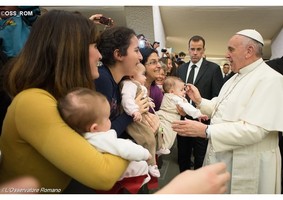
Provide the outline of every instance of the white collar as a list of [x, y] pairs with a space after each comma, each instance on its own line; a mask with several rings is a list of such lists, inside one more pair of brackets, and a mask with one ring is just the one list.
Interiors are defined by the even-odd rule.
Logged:
[[196, 65], [197, 67], [195, 68], [200, 68], [201, 65], [203, 61], [203, 58], [201, 58], [198, 62], [194, 64], [195, 63], [190, 62], [189, 68], [190, 66], [190, 69], [192, 65]]

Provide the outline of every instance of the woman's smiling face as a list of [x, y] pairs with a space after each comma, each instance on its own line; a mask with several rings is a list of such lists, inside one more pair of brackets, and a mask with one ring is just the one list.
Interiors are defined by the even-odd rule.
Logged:
[[155, 80], [159, 77], [161, 66], [159, 62], [159, 57], [157, 53], [155, 52], [153, 52], [148, 58], [146, 64], [145, 62], [146, 71], [146, 75], [147, 79], [154, 81]]

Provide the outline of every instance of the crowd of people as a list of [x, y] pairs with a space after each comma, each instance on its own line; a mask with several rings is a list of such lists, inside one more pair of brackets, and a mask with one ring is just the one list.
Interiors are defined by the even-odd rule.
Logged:
[[[277, 115], [283, 107], [283, 77], [264, 62], [262, 58], [263, 39], [258, 31], [247, 29], [235, 33], [228, 42], [226, 58], [229, 62], [229, 80], [224, 80], [223, 74], [219, 65], [210, 61], [205, 58], [205, 39], [199, 35], [192, 36], [188, 42], [189, 63], [184, 61], [185, 52], [171, 56], [168, 52], [158, 53], [159, 42], [150, 43], [143, 34], [138, 34], [131, 28], [119, 26], [107, 27], [102, 33], [98, 32], [100, 14], [94, 15], [88, 18], [80, 14], [61, 10], [50, 10], [35, 21], [24, 45], [19, 53], [3, 65], [3, 90], [12, 100], [5, 115], [0, 138], [1, 161], [0, 170], [0, 188], [10, 186], [27, 189], [31, 180], [31, 188], [50, 188], [49, 193], [97, 193], [101, 191], [110, 191], [118, 183], [123, 186], [123, 180], [132, 180], [138, 189], [145, 187], [150, 180], [161, 176], [158, 167], [158, 156], [169, 153], [176, 138], [178, 153], [178, 162], [180, 173], [166, 185], [158, 190], [155, 194], [210, 194], [214, 193], [249, 194], [267, 193], [272, 194], [281, 193], [281, 158], [279, 148], [279, 137], [283, 130], [281, 115]], [[39, 194], [46, 191], [34, 190]], [[24, 183], [22, 177], [29, 181]]]
[[[158, 75], [159, 61], [158, 54], [154, 51], [145, 51], [143, 56], [139, 49], [136, 34], [133, 30], [125, 27], [109, 28], [99, 37], [96, 23], [79, 14], [64, 11], [52, 10], [44, 14], [34, 23], [29, 36], [20, 54], [5, 65], [4, 88], [12, 98], [12, 102], [6, 114], [2, 129], [1, 140], [1, 157], [0, 182], [4, 183], [27, 175], [35, 178], [43, 188], [53, 188], [55, 192], [66, 193], [72, 193], [74, 188], [82, 188], [81, 194], [85, 191], [94, 193], [98, 190], [107, 190], [111, 189], [128, 167], [129, 161], [115, 155], [100, 152], [89, 143], [86, 139], [82, 137], [63, 120], [57, 108], [57, 102], [71, 90], [76, 87], [88, 88], [103, 93], [110, 103], [110, 113], [111, 129], [115, 130], [118, 137], [126, 136], [125, 129], [133, 121], [133, 117], [121, 112], [121, 100], [120, 89], [118, 84], [124, 76], [131, 76], [135, 71], [135, 66], [141, 62], [146, 66], [147, 76], [146, 86], [150, 87], [148, 95], [155, 101], [155, 109], [161, 102], [162, 92], [157, 95], [154, 91], [161, 90], [156, 85], [152, 84]], [[224, 164], [219, 164], [194, 172], [181, 174], [165, 187], [158, 192], [163, 193], [222, 193], [225, 189], [225, 183], [229, 179], [229, 175]], [[206, 188], [202, 187], [193, 191], [189, 185], [182, 187], [176, 185], [190, 178], [195, 179], [202, 179], [201, 184], [206, 184]], [[148, 112], [149, 108], [148, 100], [143, 98], [143, 93], [135, 98], [141, 113]], [[152, 129], [156, 129], [158, 125], [150, 116], [144, 116], [148, 118], [149, 125]], [[203, 175], [198, 178], [194, 176], [199, 173]], [[101, 61], [103, 66], [97, 67]], [[206, 181], [212, 177], [213, 181]]]

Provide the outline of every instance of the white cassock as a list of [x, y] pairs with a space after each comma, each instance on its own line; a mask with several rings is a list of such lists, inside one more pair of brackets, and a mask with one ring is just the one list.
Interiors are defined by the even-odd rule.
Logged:
[[281, 192], [281, 158], [278, 143], [278, 131], [283, 131], [283, 76], [271, 68], [261, 59], [242, 69], [224, 84], [218, 96], [211, 100], [203, 99], [199, 108], [203, 114], [206, 114], [211, 117], [211, 124], [209, 127], [210, 137], [204, 164], [206, 165], [222, 161], [226, 163], [231, 176], [228, 193], [241, 194], [273, 194]]

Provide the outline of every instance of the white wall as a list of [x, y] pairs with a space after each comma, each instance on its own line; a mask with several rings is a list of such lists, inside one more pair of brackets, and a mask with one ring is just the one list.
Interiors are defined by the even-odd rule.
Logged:
[[128, 27], [134, 29], [134, 30], [137, 34], [144, 34], [146, 38], [150, 41], [151, 45], [154, 41], [156, 41], [160, 42], [160, 47], [157, 49], [159, 53], [160, 56], [161, 54], [161, 49], [166, 46], [165, 35], [161, 17], [160, 13], [159, 6], [125, 6], [125, 10], [126, 22]]
[[[166, 47], [166, 41], [164, 29], [160, 13], [159, 6], [154, 6], [152, 7], [153, 15], [154, 32], [154, 36], [155, 40], [156, 41], [160, 42], [160, 47], [157, 49], [159, 53], [160, 56], [161, 54], [161, 49], [165, 47]], [[152, 42], [154, 42], [153, 40]]]
[[132, 28], [136, 33], [137, 34], [144, 34], [147, 39], [152, 43], [154, 40], [154, 33], [153, 14], [152, 7], [150, 6], [125, 6], [125, 12], [127, 27]]
[[283, 56], [283, 27], [277, 36], [272, 42], [271, 47], [271, 57], [270, 59], [278, 58]]

